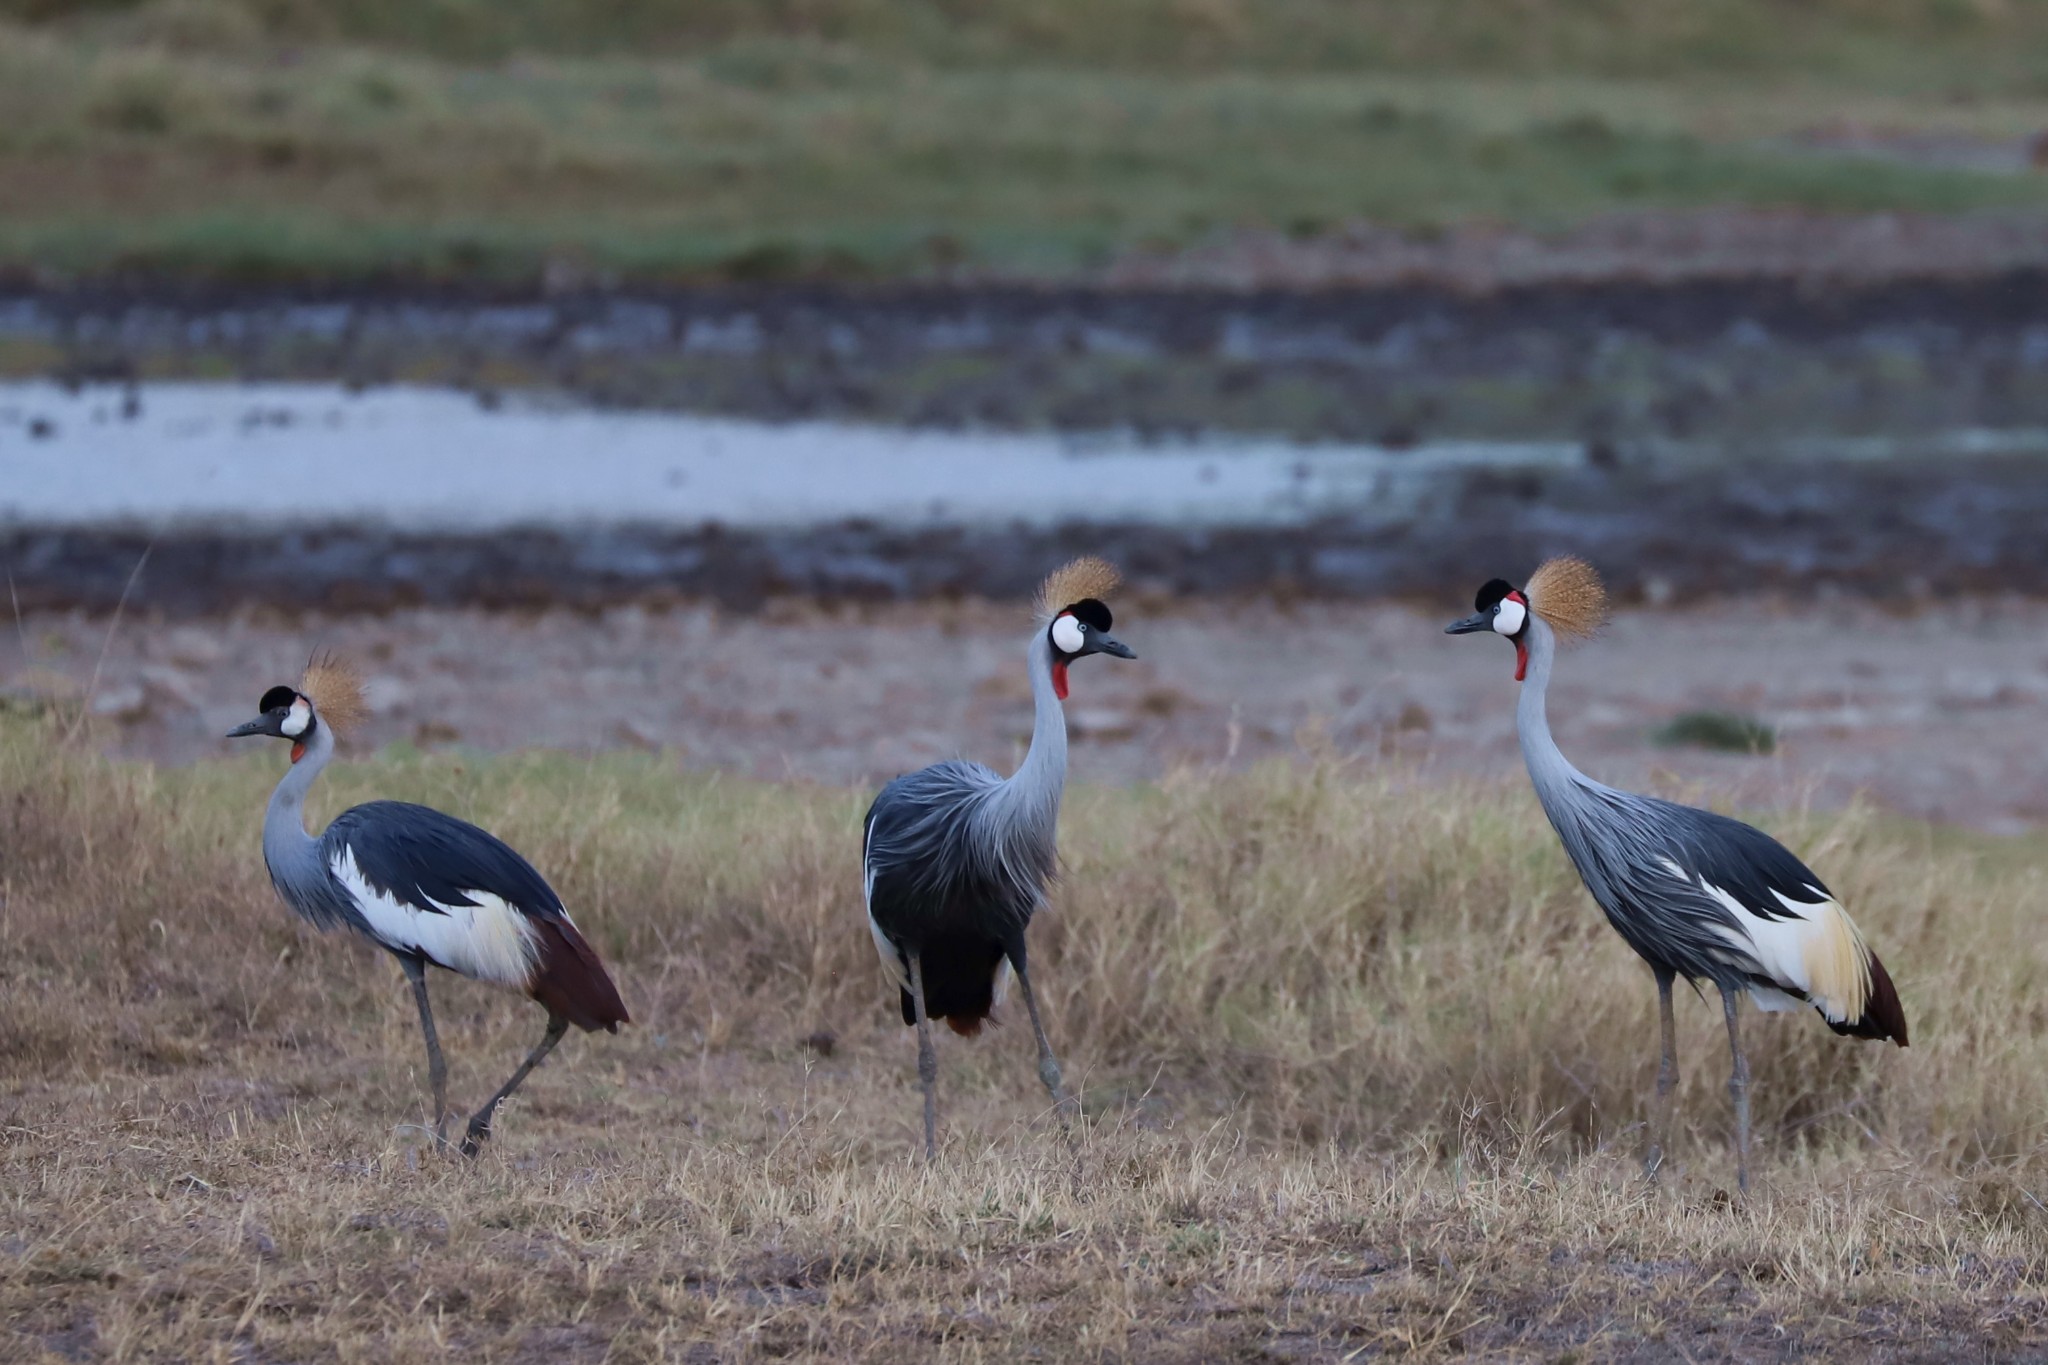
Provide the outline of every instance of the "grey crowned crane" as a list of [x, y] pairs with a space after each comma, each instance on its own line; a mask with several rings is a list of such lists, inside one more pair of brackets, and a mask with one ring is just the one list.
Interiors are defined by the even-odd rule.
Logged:
[[569, 1026], [612, 1032], [630, 1019], [611, 979], [546, 880], [515, 850], [473, 825], [421, 805], [379, 800], [347, 809], [315, 838], [302, 825], [305, 794], [334, 755], [336, 738], [365, 714], [360, 684], [352, 670], [332, 657], [315, 657], [297, 687], [274, 686], [260, 698], [258, 717], [228, 732], [228, 737], [269, 736], [291, 740], [291, 766], [269, 799], [262, 848], [273, 886], [288, 907], [323, 931], [349, 929], [394, 954], [412, 986], [427, 1049], [436, 1139], [446, 1143], [446, 1070], [431, 1011], [425, 975], [428, 965], [524, 990], [548, 1012], [546, 1034], [502, 1087], [471, 1118], [459, 1150], [474, 1157], [488, 1137], [496, 1110], [559, 1043]]
[[1073, 1108], [1044, 1028], [1027, 969], [1026, 930], [1055, 872], [1057, 821], [1066, 772], [1067, 740], [1063, 709], [1071, 664], [1094, 653], [1130, 659], [1134, 652], [1111, 637], [1112, 615], [1102, 600], [1118, 582], [1116, 570], [1100, 559], [1085, 556], [1052, 573], [1038, 590], [1036, 623], [1026, 649], [1026, 664], [1035, 704], [1034, 728], [1027, 756], [1007, 780], [982, 764], [957, 759], [892, 779], [878, 794], [865, 818], [863, 864], [869, 925], [883, 965], [898, 984], [902, 1022], [916, 1028], [927, 1160], [936, 1157], [936, 1061], [930, 1021], [940, 1019], [961, 1036], [976, 1036], [1014, 974], [1038, 1044], [1039, 1074], [1064, 1125]]
[[1745, 992], [1762, 1011], [1787, 1011], [1810, 1005], [1837, 1034], [1908, 1044], [1907, 1022], [1893, 983], [1851, 918], [1818, 876], [1778, 842], [1750, 826], [1719, 814], [1610, 788], [1583, 775], [1562, 755], [1549, 730], [1545, 699], [1559, 638], [1589, 637], [1606, 619], [1605, 590], [1590, 564], [1564, 556], [1541, 564], [1524, 591], [1496, 578], [1478, 590], [1475, 614], [1447, 626], [1448, 634], [1497, 633], [1515, 646], [1520, 746], [1539, 801], [1587, 887], [1613, 927], [1652, 969], [1659, 991], [1661, 1054], [1646, 1174], [1654, 1178], [1663, 1159], [1676, 1073], [1672, 989], [1675, 978], [1713, 982], [1722, 998], [1731, 1054], [1730, 1094], [1735, 1108], [1738, 1187], [1747, 1191], [1750, 1129], [1749, 1070], [1738, 1030], [1738, 1001]]

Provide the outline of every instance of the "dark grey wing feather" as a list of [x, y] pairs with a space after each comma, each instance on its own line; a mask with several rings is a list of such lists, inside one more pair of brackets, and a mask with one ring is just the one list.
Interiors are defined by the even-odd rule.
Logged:
[[866, 816], [864, 855], [870, 913], [879, 928], [896, 942], [968, 923], [999, 938], [1020, 938], [1053, 872], [1052, 846], [1006, 841], [980, 817], [1003, 784], [1001, 777], [983, 765], [957, 760], [937, 764], [893, 780], [880, 791]]
[[1725, 890], [1761, 919], [1779, 919], [1792, 917], [1777, 897], [1815, 905], [1833, 899], [1832, 894], [1817, 875], [1778, 841], [1750, 825], [1718, 813], [1647, 798], [1651, 805], [1663, 808], [1664, 823], [1671, 832], [1674, 859], [1692, 873]]
[[322, 836], [323, 852], [329, 862], [346, 845], [359, 871], [375, 888], [423, 912], [439, 913], [437, 905], [476, 905], [466, 892], [485, 891], [537, 920], [565, 918], [564, 903], [549, 884], [521, 855], [485, 830], [429, 807], [397, 801], [375, 801], [351, 808], [334, 819]]

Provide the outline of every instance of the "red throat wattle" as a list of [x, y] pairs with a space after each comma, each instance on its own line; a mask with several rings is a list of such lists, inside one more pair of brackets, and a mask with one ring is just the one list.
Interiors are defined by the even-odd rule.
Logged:
[[294, 765], [303, 758], [307, 746], [301, 741], [295, 741], [292, 746], [290, 752], [290, 760]]
[[1053, 662], [1052, 667], [1052, 678], [1056, 696], [1063, 701], [1067, 699], [1069, 694], [1068, 673], [1068, 665], [1064, 662]]
[[1528, 650], [1526, 644], [1520, 638], [1513, 641], [1516, 651], [1516, 662], [1515, 681], [1520, 682], [1524, 681], [1528, 662]]

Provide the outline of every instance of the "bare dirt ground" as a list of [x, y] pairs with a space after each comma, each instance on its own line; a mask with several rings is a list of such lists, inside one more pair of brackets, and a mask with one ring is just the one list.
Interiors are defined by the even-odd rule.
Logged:
[[[522, 614], [422, 610], [372, 617], [241, 615], [168, 625], [130, 618], [109, 635], [105, 619], [33, 614], [0, 637], [0, 689], [74, 696], [97, 680], [91, 708], [110, 752], [174, 762], [227, 751], [221, 733], [249, 715], [262, 689], [292, 678], [316, 645], [357, 656], [371, 677], [367, 745], [667, 749], [685, 766], [858, 785], [958, 753], [1006, 766], [1021, 755], [1032, 714], [1020, 664], [1026, 621], [1017, 607], [975, 603], [833, 608], [786, 602], [748, 616], [701, 608]], [[1900, 813], [2012, 834], [2048, 817], [2048, 605], [1978, 599], [1909, 609], [1843, 600], [1792, 604], [1757, 601], [1621, 613], [1601, 640], [1566, 657], [1552, 695], [1553, 722], [1568, 753], [1596, 777], [1745, 806], [1841, 805], [1861, 793]], [[1139, 662], [1092, 661], [1076, 670], [1070, 713], [1076, 779], [1122, 782], [1155, 777], [1180, 764], [1237, 766], [1314, 746], [1365, 760], [1396, 755], [1428, 774], [1516, 775], [1511, 654], [1504, 643], [1443, 637], [1457, 600], [1429, 612], [1393, 605], [1143, 602], [1120, 604], [1117, 633], [1139, 652]], [[1675, 715], [1698, 708], [1748, 712], [1776, 729], [1780, 748], [1769, 758], [1653, 745], [1649, 732]]]

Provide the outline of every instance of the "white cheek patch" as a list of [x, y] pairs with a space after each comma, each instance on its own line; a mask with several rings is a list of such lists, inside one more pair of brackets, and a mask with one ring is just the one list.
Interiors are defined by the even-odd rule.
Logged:
[[1051, 628], [1051, 638], [1056, 647], [1063, 652], [1071, 654], [1080, 652], [1085, 642], [1085, 633], [1081, 624], [1069, 613], [1056, 619]]
[[1521, 603], [1511, 599], [1504, 599], [1499, 603], [1492, 625], [1495, 632], [1511, 638], [1521, 630], [1526, 620], [1526, 609]]
[[285, 736], [295, 738], [303, 734], [311, 723], [311, 707], [302, 697], [294, 701], [286, 717], [280, 724], [280, 729]]

